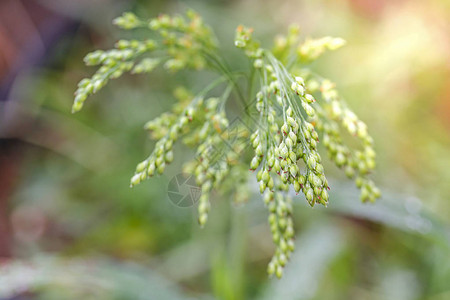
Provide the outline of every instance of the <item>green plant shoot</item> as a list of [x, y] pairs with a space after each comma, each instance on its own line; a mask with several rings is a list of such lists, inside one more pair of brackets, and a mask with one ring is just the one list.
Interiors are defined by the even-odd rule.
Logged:
[[[152, 38], [147, 40], [118, 40], [114, 49], [106, 51], [96, 50], [85, 57], [86, 66], [100, 66], [92, 77], [81, 80], [76, 91], [72, 111], [77, 112], [82, 108], [87, 97], [99, 91], [111, 80], [119, 77], [125, 73], [138, 74], [149, 73], [160, 66], [172, 72], [188, 69], [200, 71], [205, 70], [216, 72], [217, 76], [211, 80], [211, 84], [198, 93], [192, 93], [185, 89], [174, 90], [177, 101], [172, 110], [145, 124], [157, 144], [149, 156], [138, 164], [131, 180], [131, 187], [156, 174], [163, 174], [166, 166], [174, 160], [173, 147], [177, 141], [195, 149], [196, 157], [185, 164], [184, 171], [194, 175], [201, 190], [198, 206], [198, 220], [201, 226], [207, 223], [211, 193], [215, 191], [228, 195], [238, 202], [244, 202], [248, 197], [248, 176], [254, 174], [269, 214], [268, 219], [276, 250], [268, 266], [268, 273], [280, 277], [294, 247], [294, 227], [292, 217], [292, 197], [288, 193], [291, 188], [297, 193], [302, 193], [310, 205], [326, 205], [330, 200], [329, 185], [318, 148], [321, 143], [330, 160], [350, 178], [354, 178], [362, 201], [375, 201], [381, 194], [369, 176], [375, 167], [374, 141], [368, 134], [367, 127], [347, 105], [339, 95], [333, 83], [310, 70], [308, 64], [317, 59], [327, 50], [334, 50], [346, 44], [343, 39], [330, 37], [300, 41], [299, 29], [292, 25], [287, 35], [277, 37], [271, 50], [262, 47], [253, 37], [253, 29], [242, 26], [237, 27], [234, 44], [248, 58], [249, 66], [246, 70], [231, 70], [223, 57], [219, 55], [217, 39], [210, 28], [204, 24], [199, 15], [189, 10], [184, 17], [164, 15], [148, 20], [141, 19], [132, 13], [125, 13], [113, 23], [124, 30], [146, 28]], [[242, 101], [248, 108], [241, 112], [238, 136], [231, 136], [229, 128], [231, 123], [226, 113], [227, 102], [231, 99]], [[217, 149], [231, 147], [217, 160]], [[213, 95], [212, 91], [222, 86], [222, 95]], [[355, 148], [344, 141], [354, 139], [351, 143]]]

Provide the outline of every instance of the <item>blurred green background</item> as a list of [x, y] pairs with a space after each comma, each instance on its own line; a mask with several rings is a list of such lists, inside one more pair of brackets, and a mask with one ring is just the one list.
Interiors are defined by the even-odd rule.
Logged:
[[[450, 3], [446, 0], [398, 0], [210, 1], [4, 0], [0, 7], [0, 299], [396, 299], [450, 299]], [[232, 66], [239, 68], [243, 56], [233, 45], [234, 30], [239, 23], [254, 27], [256, 36], [269, 48], [276, 33], [284, 33], [289, 23], [299, 24], [305, 37], [340, 36], [349, 42], [343, 49], [325, 55], [310, 67], [338, 84], [338, 89], [353, 109], [368, 125], [378, 152], [378, 167], [374, 178], [384, 195], [376, 204], [360, 204], [357, 189], [342, 177], [334, 166], [328, 165], [332, 188], [329, 208], [309, 208], [302, 197], [295, 198], [296, 249], [282, 280], [267, 278], [266, 268], [273, 251], [266, 211], [257, 193], [243, 206], [233, 205], [231, 199], [213, 198], [213, 209], [206, 228], [200, 230], [196, 221], [196, 207], [178, 208], [167, 197], [167, 184], [181, 169], [182, 162], [190, 158], [189, 153], [179, 150], [166, 174], [130, 189], [128, 185], [136, 164], [149, 154], [154, 144], [142, 128], [145, 122], [168, 110], [174, 102], [173, 89], [181, 84], [198, 91], [208, 80], [207, 75], [187, 72], [171, 76], [160, 70], [148, 76], [124, 76], [90, 99], [83, 111], [75, 115], [69, 114], [77, 82], [94, 71], [81, 62], [85, 54], [95, 49], [109, 49], [119, 38], [131, 35], [112, 26], [111, 20], [128, 9], [143, 17], [152, 17], [161, 13], [181, 13], [190, 7], [198, 11], [219, 36], [221, 53]]]

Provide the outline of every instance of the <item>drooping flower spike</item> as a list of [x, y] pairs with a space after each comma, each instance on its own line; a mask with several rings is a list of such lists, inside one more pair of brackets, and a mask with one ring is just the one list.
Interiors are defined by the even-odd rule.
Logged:
[[[330, 189], [319, 150], [321, 144], [330, 160], [350, 178], [355, 178], [356, 186], [361, 189], [361, 201], [373, 201], [380, 196], [380, 191], [368, 177], [375, 167], [375, 153], [372, 139], [368, 134], [367, 127], [350, 109], [339, 95], [333, 82], [314, 73], [308, 68], [308, 64], [318, 58], [327, 50], [334, 50], [344, 45], [345, 41], [339, 38], [326, 37], [319, 39], [309, 39], [299, 43], [299, 27], [291, 26], [287, 35], [277, 37], [272, 51], [263, 48], [253, 37], [253, 29], [241, 26], [236, 29], [235, 46], [243, 50], [251, 63], [249, 72], [257, 77], [249, 76], [248, 86], [249, 96], [245, 97], [237, 80], [242, 78], [242, 71], [232, 72], [218, 52], [217, 40], [210, 28], [204, 24], [199, 15], [192, 11], [187, 11], [186, 17], [162, 15], [149, 20], [143, 20], [131, 13], [126, 13], [114, 20], [114, 24], [125, 30], [147, 28], [152, 39], [143, 40], [119, 40], [114, 49], [106, 51], [96, 50], [85, 57], [86, 64], [100, 67], [92, 77], [81, 80], [75, 93], [73, 112], [80, 110], [88, 96], [96, 93], [112, 79], [118, 78], [124, 73], [138, 74], [149, 73], [160, 65], [171, 72], [187, 69], [215, 71], [218, 76], [211, 84], [195, 95], [183, 88], [176, 89], [174, 94], [178, 100], [171, 110], [148, 122], [144, 126], [156, 140], [155, 148], [148, 157], [138, 164], [129, 184], [133, 186], [156, 174], [163, 174], [167, 165], [174, 160], [173, 146], [179, 141], [196, 150], [196, 157], [184, 165], [184, 171], [195, 175], [196, 182], [201, 189], [198, 206], [198, 221], [202, 227], [207, 222], [211, 195], [215, 192], [231, 195], [238, 204], [248, 198], [248, 175], [255, 176], [265, 204], [269, 212], [268, 220], [276, 250], [268, 266], [268, 272], [280, 278], [294, 248], [293, 198], [289, 193], [290, 189], [302, 195], [310, 205], [327, 205], [330, 200]], [[249, 109], [256, 111], [257, 117], [249, 117], [247, 109], [235, 120], [252, 120], [252, 122], [230, 122], [225, 111], [227, 100], [237, 98], [247, 104], [253, 103]], [[344, 140], [345, 131], [359, 141], [360, 148], [350, 147]], [[213, 95], [211, 91], [222, 86], [222, 95]], [[254, 96], [254, 83], [258, 84]]]

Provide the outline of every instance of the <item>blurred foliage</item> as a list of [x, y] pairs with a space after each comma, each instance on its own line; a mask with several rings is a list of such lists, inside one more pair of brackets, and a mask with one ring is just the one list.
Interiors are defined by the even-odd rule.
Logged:
[[[18, 294], [37, 299], [402, 299], [448, 299], [450, 295], [450, 234], [448, 217], [450, 213], [450, 134], [450, 60], [450, 6], [446, 0], [416, 1], [323, 0], [287, 1], [87, 1], [60, 2], [44, 0], [52, 9], [70, 15], [81, 23], [76, 32], [60, 40], [53, 50], [47, 65], [31, 68], [17, 79], [11, 92], [13, 100], [14, 121], [2, 130], [2, 137], [15, 137], [14, 145], [22, 154], [16, 159], [20, 172], [15, 181], [15, 191], [10, 198], [10, 221], [13, 232], [14, 257], [0, 265], [0, 299]], [[359, 204], [357, 189], [341, 183], [336, 168], [330, 194], [335, 200], [327, 209], [311, 209], [296, 200], [297, 249], [283, 279], [270, 281], [266, 276], [265, 267], [273, 250], [262, 201], [254, 197], [244, 207], [229, 205], [227, 201], [214, 200], [209, 226], [202, 230], [197, 226], [195, 208], [178, 208], [167, 199], [166, 186], [190, 153], [180, 150], [166, 176], [155, 178], [130, 191], [128, 181], [134, 166], [153, 146], [141, 128], [145, 123], [169, 108], [174, 101], [171, 91], [177, 81], [198, 91], [208, 74], [182, 73], [172, 77], [162, 72], [140, 77], [124, 77], [92, 98], [89, 109], [71, 116], [70, 109], [75, 83], [87, 73], [81, 59], [86, 52], [112, 44], [119, 37], [110, 20], [129, 9], [147, 18], [161, 12], [181, 12], [188, 6], [195, 8], [216, 31], [223, 43], [220, 50], [233, 66], [243, 63], [232, 45], [234, 28], [241, 23], [256, 27], [263, 42], [290, 23], [298, 23], [306, 34], [315, 37], [325, 35], [341, 36], [349, 42], [345, 47], [311, 66], [336, 82], [348, 102], [368, 125], [376, 141], [379, 168], [375, 176], [383, 191], [383, 198], [371, 205]]]

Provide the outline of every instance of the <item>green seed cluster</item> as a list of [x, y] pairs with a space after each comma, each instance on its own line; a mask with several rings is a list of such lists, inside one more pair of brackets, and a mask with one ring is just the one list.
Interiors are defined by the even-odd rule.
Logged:
[[209, 27], [205, 26], [202, 20], [198, 14], [192, 11], [188, 11], [186, 15], [187, 19], [180, 16], [171, 17], [162, 13], [158, 18], [151, 19], [148, 23], [150, 29], [158, 32], [163, 39], [163, 43], [167, 48], [167, 52], [171, 58], [165, 62], [165, 67], [170, 70], [177, 71], [186, 68], [192, 68], [197, 70], [202, 69], [206, 66], [208, 62], [204, 52], [210, 51], [216, 48], [216, 44], [215, 39]]
[[101, 66], [91, 78], [85, 78], [80, 81], [76, 90], [74, 103], [72, 108], [72, 112], [77, 112], [82, 108], [87, 97], [97, 92], [105, 86], [110, 79], [114, 79], [120, 77], [123, 73], [134, 70], [136, 72], [144, 68], [143, 64], [147, 64], [146, 68], [148, 69], [150, 65], [156, 66], [158, 61], [144, 61], [135, 66], [134, 60], [141, 55], [146, 52], [154, 50], [157, 44], [153, 41], [146, 41], [142, 42], [134, 40], [132, 41], [120, 41], [116, 44], [116, 48], [108, 51], [97, 50], [87, 55], [84, 59], [86, 65], [94, 66], [101, 65]]
[[[206, 121], [199, 131], [198, 136], [201, 142], [197, 149], [197, 159], [191, 170], [196, 177], [196, 182], [201, 188], [202, 194], [199, 199], [198, 212], [198, 223], [202, 226], [206, 223], [210, 207], [210, 198], [212, 189], [217, 187], [224, 179], [228, 175], [229, 169], [228, 161], [226, 157], [216, 157], [221, 154], [218, 150], [223, 142], [220, 134], [229, 124], [228, 120], [223, 112], [217, 113], [211, 113], [216, 108], [210, 107], [210, 112], [207, 113]], [[214, 102], [210, 102], [215, 106], [219, 103], [216, 97]]]
[[121, 15], [123, 16], [118, 17], [113, 20], [113, 24], [123, 29], [128, 30], [135, 29], [141, 27], [145, 27], [146, 23], [135, 15], [134, 13], [130, 12], [126, 12]]
[[[316, 202], [325, 205], [328, 203], [328, 182], [324, 174], [324, 170], [319, 153], [316, 151], [318, 135], [311, 123], [304, 121], [301, 127], [297, 124], [303, 121], [295, 119], [290, 106], [286, 112], [288, 121], [281, 126], [281, 130], [274, 135], [270, 133], [268, 139], [275, 143], [269, 146], [266, 153], [263, 149], [267, 149], [266, 144], [261, 140], [265, 137], [258, 131], [251, 136], [251, 140], [255, 155], [251, 161], [250, 165], [250, 169], [255, 170], [261, 165], [265, 156], [268, 156], [256, 177], [259, 183], [260, 191], [262, 194], [266, 189], [273, 190], [274, 185], [274, 181], [270, 174], [271, 171], [277, 175], [279, 181], [286, 186], [283, 190], [288, 190], [290, 184], [298, 194], [301, 190], [312, 207]], [[304, 164], [305, 171], [302, 173], [298, 165], [301, 159]]]
[[[114, 20], [114, 24], [126, 30], [139, 28], [148, 29], [151, 40], [119, 40], [113, 50], [92, 52], [85, 57], [86, 64], [100, 67], [92, 77], [81, 80], [75, 93], [74, 112], [81, 109], [86, 98], [100, 90], [111, 79], [116, 78], [127, 72], [134, 74], [149, 73], [159, 65], [170, 71], [185, 69], [216, 71], [220, 76], [194, 97], [188, 90], [179, 87], [174, 91], [178, 101], [171, 110], [146, 123], [145, 127], [157, 142], [153, 151], [146, 159], [137, 165], [135, 173], [131, 179], [131, 186], [135, 186], [145, 179], [164, 172], [167, 165], [174, 160], [173, 145], [178, 141], [195, 150], [195, 158], [184, 165], [184, 171], [195, 175], [197, 184], [202, 188], [198, 206], [198, 220], [201, 227], [206, 223], [211, 206], [210, 199], [215, 192], [226, 197], [232, 196], [237, 204], [248, 200], [248, 165], [255, 176], [268, 211], [268, 219], [275, 248], [275, 252], [268, 266], [268, 273], [280, 278], [294, 248], [293, 200], [289, 193], [290, 189], [302, 194], [311, 206], [318, 204], [326, 206], [329, 201], [329, 186], [319, 150], [321, 144], [334, 164], [343, 170], [348, 177], [353, 178], [360, 189], [362, 201], [373, 201], [380, 196], [380, 191], [369, 177], [375, 166], [374, 140], [369, 136], [366, 125], [353, 113], [339, 96], [334, 84], [312, 72], [305, 64], [317, 59], [324, 51], [337, 49], [345, 43], [342, 39], [327, 37], [299, 42], [299, 27], [291, 26], [287, 36], [277, 36], [272, 52], [262, 48], [259, 42], [253, 38], [253, 29], [242, 26], [237, 27], [234, 45], [244, 51], [251, 63], [249, 96], [244, 98], [239, 80], [243, 72], [232, 72], [218, 53], [216, 38], [210, 29], [195, 12], [188, 11], [185, 17], [162, 15], [146, 21], [129, 12]], [[248, 131], [247, 123], [234, 128], [230, 123], [225, 112], [226, 102], [235, 96], [245, 103], [255, 96], [256, 101], [254, 107], [257, 117], [246, 116], [254, 121], [252, 129]], [[223, 95], [211, 98], [210, 92], [224, 83]], [[359, 147], [350, 146], [347, 139], [358, 139]], [[258, 79], [259, 84], [254, 94], [254, 84]], [[252, 151], [247, 150], [248, 142]]]
[[[132, 13], [127, 12], [113, 21], [115, 25], [127, 30], [139, 28], [145, 28], [158, 33], [159, 37], [143, 41], [135, 40], [119, 40], [116, 44], [114, 49], [106, 51], [98, 50], [88, 54], [84, 60], [86, 65], [93, 66], [102, 65], [92, 77], [81, 80], [75, 93], [75, 99], [72, 109], [73, 113], [81, 110], [87, 97], [97, 92], [108, 83], [110, 79], [118, 78], [126, 72], [137, 74], [148, 73], [154, 70], [159, 64], [163, 64], [167, 70], [176, 71], [187, 68], [199, 70], [209, 66], [213, 68], [219, 68], [217, 59], [213, 54], [216, 48], [215, 38], [210, 29], [203, 22], [199, 15], [192, 11], [188, 11], [185, 18], [178, 16], [171, 17], [164, 14], [149, 20], [142, 20]], [[152, 53], [157, 57], [143, 57], [140, 61], [136, 60], [142, 56], [151, 54]]]
[[291, 186], [297, 193], [302, 192], [310, 205], [320, 204], [327, 205], [329, 197], [328, 190], [328, 182], [325, 176], [320, 154], [317, 151], [319, 136], [314, 126], [307, 118], [314, 120], [317, 116], [314, 108], [315, 98], [307, 92], [304, 79], [299, 76], [294, 77], [286, 70], [284, 66], [269, 53], [264, 52], [259, 56], [255, 57], [254, 53], [261, 50], [254, 50], [256, 43], [252, 42], [251, 31], [238, 27], [238, 46], [244, 49], [249, 57], [254, 58], [254, 67], [261, 71], [261, 89], [256, 95], [256, 109], [260, 114], [259, 124], [260, 128], [253, 133], [250, 140], [255, 154], [250, 163], [250, 170], [259, 170], [256, 175], [259, 186], [260, 192], [265, 194], [264, 198], [269, 210], [269, 221], [276, 250], [274, 255], [268, 267], [268, 272], [280, 277], [294, 245], [293, 239], [294, 233], [292, 217], [291, 199], [286, 194]]
[[194, 118], [199, 117], [199, 111], [203, 104], [203, 98], [195, 98], [191, 105], [186, 108], [183, 114], [178, 117], [174, 122], [163, 117], [158, 118], [158, 122], [152, 122], [145, 124], [148, 129], [158, 130], [160, 128], [165, 128], [169, 125], [168, 129], [166, 129], [167, 133], [160, 139], [157, 142], [154, 150], [147, 159], [138, 164], [136, 168], [135, 174], [131, 179], [130, 187], [132, 187], [149, 177], [152, 177], [156, 173], [161, 174], [165, 171], [166, 164], [170, 164], [173, 160], [173, 146], [181, 134], [186, 132], [189, 128], [188, 123], [192, 122]]
[[171, 112], [165, 112], [158, 117], [152, 120], [147, 122], [144, 126], [144, 129], [148, 130], [151, 132], [153, 140], [154, 139], [160, 139], [166, 135], [169, 132], [170, 128], [175, 122], [177, 118], [177, 115]]
[[[339, 96], [334, 84], [330, 81], [319, 77], [307, 70], [301, 69], [295, 72], [303, 74], [307, 80], [297, 75], [291, 85], [291, 89], [300, 97], [300, 104], [303, 110], [317, 130], [323, 132], [323, 144], [327, 150], [328, 156], [338, 167], [342, 168], [347, 176], [355, 179], [357, 187], [361, 189], [361, 201], [373, 201], [380, 196], [380, 191], [368, 177], [375, 167], [375, 152], [373, 146], [373, 139], [369, 136], [366, 125], [350, 110]], [[334, 50], [345, 44], [342, 39], [338, 38], [325, 37], [317, 40], [308, 40], [298, 46], [296, 55], [303, 51], [302, 55], [310, 61], [315, 59], [327, 49]], [[289, 46], [294, 46], [298, 39], [294, 36], [298, 33], [295, 27], [291, 27], [287, 38], [277, 38], [274, 52], [279, 54], [280, 59], [290, 51]], [[340, 131], [340, 127], [361, 141], [362, 150], [353, 149], [345, 144]], [[280, 72], [271, 75], [272, 81], [267, 89], [271, 92], [277, 93], [276, 89], [285, 79], [280, 78]], [[319, 140], [317, 132], [313, 132], [314, 137], [311, 141], [308, 131], [302, 131], [303, 135], [309, 143], [312, 150], [316, 150], [317, 144]], [[237, 29], [241, 32], [245, 32], [246, 45], [258, 44], [253, 42], [251, 35], [252, 31], [247, 29]], [[316, 91], [320, 91], [320, 95], [323, 102], [315, 104], [315, 110], [311, 105], [316, 101], [311, 94]], [[265, 66], [270, 73], [277, 68], [277, 62]], [[258, 70], [264, 66], [263, 59], [257, 58]], [[257, 96], [257, 108], [259, 112], [263, 104]], [[305, 194], [309, 202], [311, 196], [311, 190]], [[328, 200], [328, 194], [324, 192], [323, 198]], [[282, 101], [277, 101], [279, 105], [284, 105]], [[314, 175], [306, 174], [313, 179]], [[256, 163], [256, 158], [251, 162]]]
[[[230, 124], [224, 112], [219, 106], [221, 98], [209, 98], [205, 100], [197, 96], [184, 110], [178, 117], [174, 112], [164, 114], [160, 117], [146, 123], [145, 127], [154, 132], [165, 133], [155, 145], [155, 149], [149, 157], [137, 166], [135, 174], [131, 180], [131, 186], [136, 185], [146, 178], [151, 177], [156, 173], [160, 174], [164, 172], [165, 166], [173, 161], [173, 144], [183, 135], [183, 143], [190, 146], [197, 145], [196, 158], [185, 165], [184, 171], [195, 175], [197, 184], [201, 187], [201, 195], [199, 199], [198, 210], [199, 215], [198, 220], [201, 227], [206, 223], [210, 206], [210, 198], [212, 190], [220, 185], [227, 175], [233, 162], [235, 152], [224, 153], [225, 157], [217, 157], [224, 141], [222, 134]], [[180, 110], [177, 105], [172, 111]]]
[[[273, 239], [277, 247], [268, 269], [269, 273], [281, 276], [284, 265], [289, 256], [289, 247], [285, 247], [288, 240], [293, 245], [290, 226], [289, 236], [283, 236], [284, 240], [280, 238], [284, 224], [291, 224], [290, 214], [275, 214], [279, 206], [280, 199], [288, 199], [285, 194], [291, 186], [298, 193], [302, 192], [310, 205], [321, 204], [327, 206], [329, 199], [329, 186], [318, 150], [319, 132], [323, 133], [323, 143], [331, 160], [339, 167], [343, 168], [349, 177], [356, 176], [356, 184], [361, 190], [361, 199], [373, 201], [380, 196], [379, 190], [367, 176], [375, 166], [375, 155], [372, 138], [367, 134], [367, 127], [338, 97], [334, 87], [327, 80], [319, 80], [306, 71], [300, 70], [296, 72], [305, 76], [293, 76], [273, 54], [259, 48], [259, 44], [252, 39], [252, 29], [238, 28], [236, 35], [236, 46], [243, 49], [249, 58], [253, 59], [253, 65], [261, 74], [261, 89], [256, 95], [256, 109], [260, 114], [259, 124], [261, 128], [255, 131], [251, 137], [251, 142], [255, 154], [250, 163], [250, 170], [259, 170], [256, 175], [261, 193], [265, 193], [265, 200], [270, 212], [269, 222], [271, 226]], [[328, 37], [318, 40], [310, 40], [299, 46], [297, 55], [303, 55], [302, 60], [316, 58], [326, 49], [334, 49], [344, 44], [343, 40]], [[276, 48], [280, 57], [287, 59], [289, 47], [296, 45], [297, 28], [291, 28], [287, 39], [277, 39]], [[345, 130], [359, 139], [363, 145], [363, 151], [355, 150], [345, 145], [341, 137], [338, 123]], [[323, 103], [316, 103], [316, 98], [312, 95], [317, 89], [321, 91]]]
[[[327, 110], [322, 113], [319, 122], [324, 132], [323, 143], [327, 150], [330, 159], [339, 167], [344, 169], [346, 175], [350, 178], [355, 178], [356, 186], [361, 189], [361, 200], [364, 202], [369, 201], [373, 202], [380, 197], [380, 192], [373, 182], [367, 177], [375, 168], [375, 158], [376, 156], [373, 139], [368, 134], [366, 124], [359, 119], [345, 104], [339, 97], [333, 83], [328, 80], [323, 80], [320, 88]], [[351, 135], [359, 139], [363, 146], [363, 150], [354, 150], [344, 144], [343, 139], [340, 133], [338, 123]]]
[[288, 63], [289, 55], [295, 51], [291, 51], [298, 43], [299, 39], [299, 35], [300, 29], [298, 25], [292, 24], [294, 25], [289, 26], [288, 33], [286, 36], [282, 35], [276, 35], [274, 42], [274, 46], [271, 52], [272, 52], [275, 57], [285, 64]]
[[317, 59], [328, 50], [336, 50], [346, 44], [346, 41], [341, 38], [332, 37], [328, 36], [316, 39], [309, 38], [299, 43], [299, 33], [300, 31], [298, 26], [290, 26], [286, 36], [280, 35], [275, 38], [274, 43], [274, 47], [271, 52], [284, 64], [290, 64], [291, 68], [290, 69], [295, 72], [297, 67], [303, 67], [300, 65], [308, 64]]
[[304, 42], [298, 46], [297, 51], [298, 58], [303, 62], [310, 62], [315, 60], [321, 56], [326, 50], [335, 50], [345, 45], [346, 41], [341, 38], [327, 37], [316, 39], [309, 39]]
[[283, 270], [295, 248], [294, 241], [294, 226], [292, 218], [293, 211], [292, 202], [292, 198], [281, 193], [266, 192], [264, 196], [264, 200], [269, 210], [269, 215], [268, 219], [272, 235], [273, 241], [275, 243], [276, 247], [275, 253], [270, 262], [267, 269], [269, 275], [275, 274], [278, 278], [282, 278]]
[[247, 56], [253, 58], [259, 58], [261, 57], [263, 53], [263, 49], [259, 47], [259, 42], [253, 39], [252, 38], [253, 29], [251, 28], [247, 28], [241, 25], [237, 27], [235, 38], [235, 46], [244, 50]]

